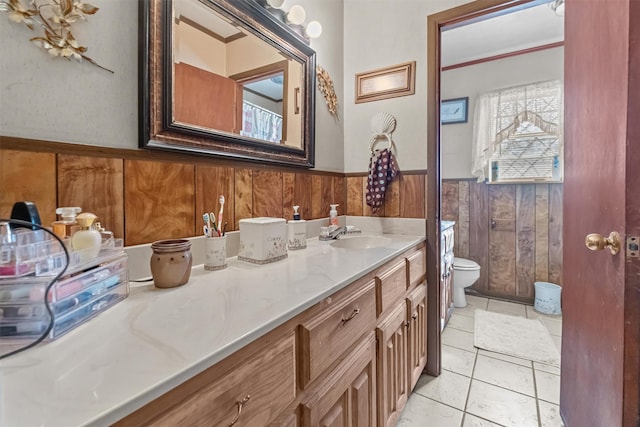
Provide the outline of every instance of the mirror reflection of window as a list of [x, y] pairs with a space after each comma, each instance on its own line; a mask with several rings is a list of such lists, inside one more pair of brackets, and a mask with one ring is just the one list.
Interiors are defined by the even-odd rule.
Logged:
[[278, 73], [260, 78], [243, 84], [243, 114], [241, 135], [276, 143], [280, 143], [282, 139], [283, 119], [283, 98], [284, 72], [278, 72]]

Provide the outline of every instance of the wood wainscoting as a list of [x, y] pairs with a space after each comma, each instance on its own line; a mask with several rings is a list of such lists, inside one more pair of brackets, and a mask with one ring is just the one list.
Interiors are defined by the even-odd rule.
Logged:
[[[328, 218], [330, 203], [340, 204], [339, 213], [353, 215], [373, 215], [364, 202], [365, 176], [347, 177], [342, 173], [298, 169], [244, 162], [235, 162], [205, 157], [145, 150], [131, 150], [1, 137], [0, 160], [0, 218], [8, 218], [14, 202], [24, 200], [36, 203], [44, 225], [54, 222], [56, 206], [79, 206], [98, 215], [103, 226], [124, 239], [127, 246], [152, 242], [157, 240], [202, 235], [202, 213], [210, 211], [218, 212], [218, 195], [225, 194], [224, 218], [230, 231], [237, 230], [239, 219], [262, 216], [293, 218], [293, 205], [299, 205], [302, 219]], [[389, 187], [387, 205], [376, 216], [424, 218], [425, 173], [403, 175]]]
[[534, 298], [534, 281], [546, 281], [562, 285], [562, 184], [510, 184], [490, 185], [469, 180], [444, 180], [442, 184], [442, 219], [456, 221], [454, 255], [475, 260], [481, 267], [481, 277], [473, 287], [480, 294], [528, 302], [532, 302]]

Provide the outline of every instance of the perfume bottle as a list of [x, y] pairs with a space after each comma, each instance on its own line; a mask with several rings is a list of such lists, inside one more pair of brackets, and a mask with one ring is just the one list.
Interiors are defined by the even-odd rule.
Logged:
[[99, 253], [101, 248], [102, 237], [99, 231], [92, 227], [92, 226], [97, 216], [91, 213], [81, 213], [76, 218], [77, 221], [81, 228], [73, 234], [71, 241], [73, 250], [78, 253], [79, 258], [82, 263], [96, 257]]

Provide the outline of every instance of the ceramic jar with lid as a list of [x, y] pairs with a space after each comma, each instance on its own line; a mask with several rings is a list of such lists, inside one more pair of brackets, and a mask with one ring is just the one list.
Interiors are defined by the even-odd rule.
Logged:
[[186, 284], [189, 280], [192, 266], [191, 241], [184, 239], [173, 239], [171, 240], [163, 240], [152, 243], [151, 247], [153, 251], [150, 261], [150, 267], [155, 286], [159, 288], [170, 288]]

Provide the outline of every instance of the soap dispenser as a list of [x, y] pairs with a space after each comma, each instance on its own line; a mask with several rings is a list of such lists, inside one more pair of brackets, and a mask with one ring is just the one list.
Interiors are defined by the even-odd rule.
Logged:
[[330, 221], [330, 225], [332, 226], [336, 226], [336, 228], [339, 224], [338, 219], [338, 214], [337, 210], [338, 204], [330, 204], [330, 215], [329, 213]]
[[71, 242], [73, 250], [78, 253], [79, 258], [82, 263], [98, 256], [101, 246], [102, 237], [100, 232], [92, 227], [92, 225], [97, 217], [91, 213], [81, 213], [76, 218], [77, 221], [81, 228], [73, 234]]
[[297, 206], [293, 206], [294, 213], [293, 216], [293, 220], [288, 220], [288, 241], [287, 243], [288, 249], [292, 250], [303, 249], [307, 247], [306, 240], [306, 224], [305, 220], [302, 220], [299, 211], [299, 206], [295, 205]]

